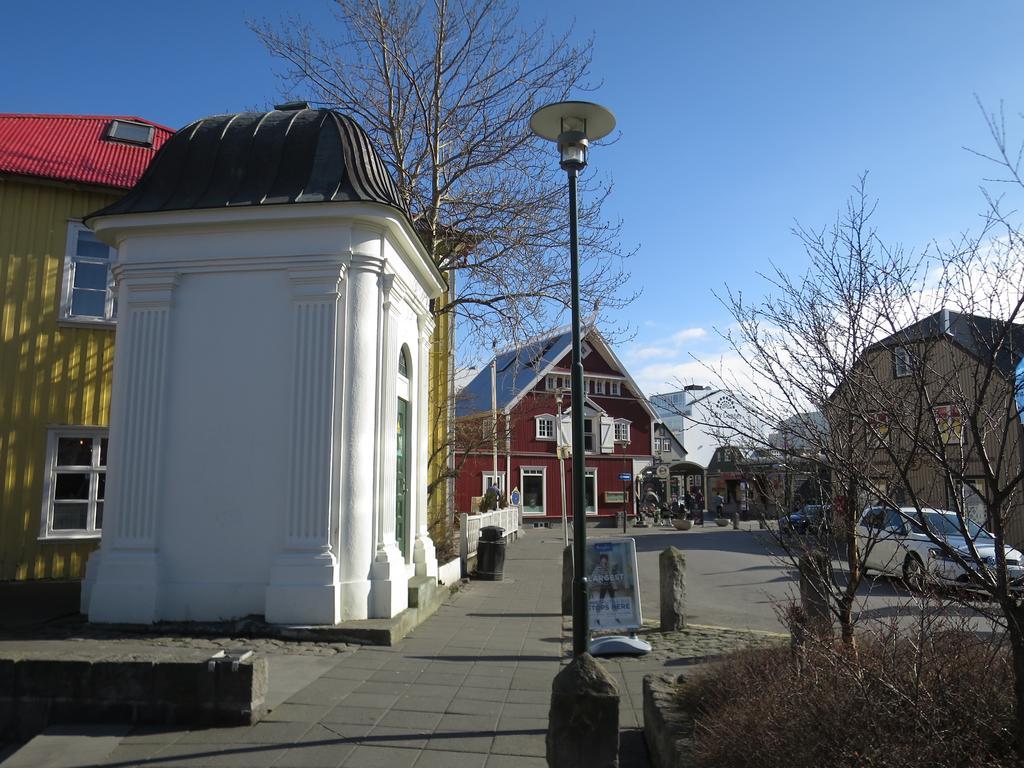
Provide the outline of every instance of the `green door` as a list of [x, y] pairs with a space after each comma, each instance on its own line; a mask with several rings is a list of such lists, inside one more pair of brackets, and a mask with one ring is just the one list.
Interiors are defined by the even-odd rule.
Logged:
[[397, 420], [397, 451], [395, 531], [399, 547], [404, 556], [408, 559], [407, 541], [408, 525], [408, 444], [409, 440], [408, 419], [409, 403], [405, 400], [398, 397]]

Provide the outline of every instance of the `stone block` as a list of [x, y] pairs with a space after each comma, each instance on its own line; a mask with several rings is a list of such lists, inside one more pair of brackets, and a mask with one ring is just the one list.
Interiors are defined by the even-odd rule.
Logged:
[[619, 693], [615, 681], [601, 665], [587, 652], [568, 663], [554, 678], [546, 744], [547, 765], [553, 768], [617, 768], [619, 745]]
[[692, 739], [693, 725], [688, 713], [682, 711], [676, 701], [676, 682], [671, 675], [646, 675], [643, 681], [643, 701], [644, 733], [651, 765], [655, 768], [675, 768], [692, 765]]
[[154, 665], [149, 662], [131, 662], [101, 661], [92, 663], [91, 670], [89, 699], [100, 702], [142, 702], [148, 699], [152, 692], [154, 684]]
[[659, 556], [660, 604], [660, 627], [662, 632], [676, 631], [685, 628], [685, 558], [683, 552], [671, 546], [661, 552]]
[[574, 574], [573, 549], [570, 544], [563, 549], [562, 564], [561, 605], [561, 612], [563, 616], [572, 615], [572, 585]]

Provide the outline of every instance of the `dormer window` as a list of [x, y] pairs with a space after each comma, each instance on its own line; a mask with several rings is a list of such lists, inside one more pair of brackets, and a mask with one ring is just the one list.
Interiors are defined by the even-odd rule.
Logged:
[[108, 140], [149, 147], [153, 146], [154, 127], [150, 125], [138, 122], [116, 119], [111, 121], [107, 129], [106, 136]]

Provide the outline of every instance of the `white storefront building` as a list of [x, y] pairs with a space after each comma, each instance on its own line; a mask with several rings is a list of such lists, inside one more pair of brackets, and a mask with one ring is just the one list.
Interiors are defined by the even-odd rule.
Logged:
[[91, 621], [146, 623], [161, 620], [216, 620], [261, 613], [272, 623], [323, 625], [351, 619], [394, 616], [407, 607], [408, 581], [415, 576], [437, 577], [437, 562], [427, 530], [426, 501], [428, 341], [433, 327], [429, 302], [443, 290], [443, 281], [419, 240], [392, 181], [364, 132], [344, 115], [295, 103], [267, 113], [213, 116], [187, 126], [166, 143], [141, 181], [125, 198], [86, 220], [101, 239], [118, 247], [118, 321], [102, 546], [89, 561], [81, 602]]

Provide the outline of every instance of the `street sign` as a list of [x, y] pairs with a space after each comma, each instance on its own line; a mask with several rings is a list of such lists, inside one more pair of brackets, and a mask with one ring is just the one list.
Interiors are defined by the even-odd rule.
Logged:
[[632, 480], [632, 476], [631, 473], [620, 473], [618, 477], [620, 481], [624, 482], [628, 482]]
[[511, 505], [518, 507], [520, 505], [521, 497], [520, 491], [518, 486], [511, 491], [510, 498]]

